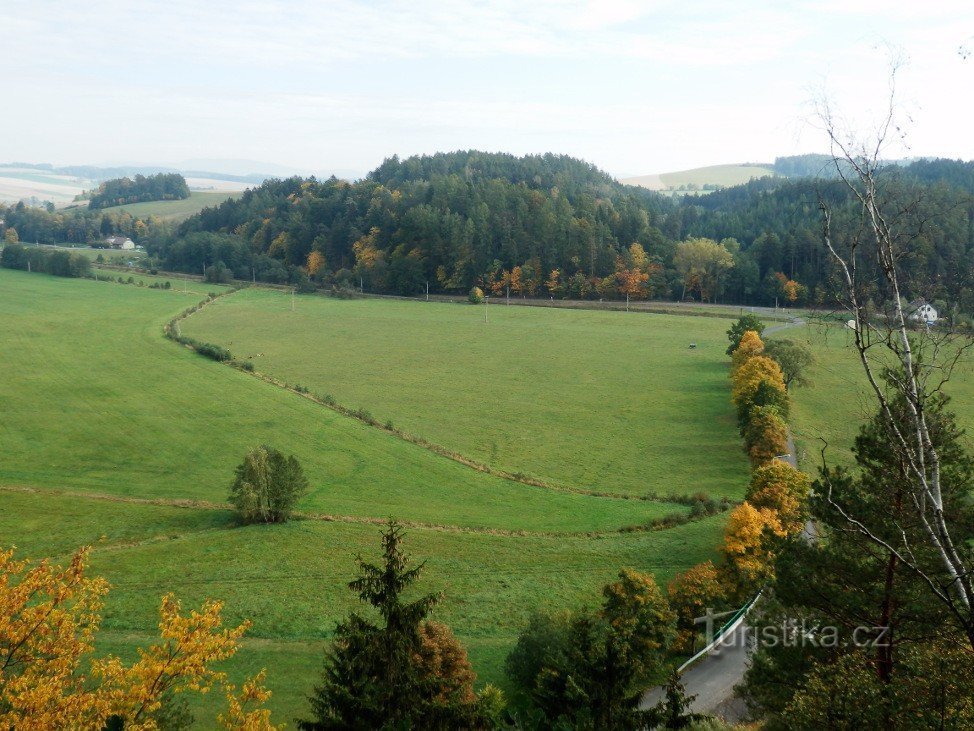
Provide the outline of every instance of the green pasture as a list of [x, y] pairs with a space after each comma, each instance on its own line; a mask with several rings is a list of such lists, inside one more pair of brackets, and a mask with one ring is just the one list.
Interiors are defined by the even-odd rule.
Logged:
[[[829, 463], [853, 464], [851, 450], [861, 425], [874, 416], [878, 408], [852, 341], [852, 332], [845, 328], [814, 323], [800, 328], [792, 328], [778, 332], [771, 337], [786, 338], [806, 344], [814, 354], [815, 362], [809, 370], [810, 386], [793, 389], [790, 425], [802, 466], [812, 472], [821, 464], [823, 447]], [[970, 432], [974, 427], [974, 360], [968, 354], [958, 363], [952, 378], [945, 390], [952, 398], [950, 407], [957, 416], [959, 424]], [[968, 435], [968, 447], [974, 446]]]
[[[268, 685], [275, 693], [270, 705], [283, 721], [301, 711], [336, 621], [356, 604], [346, 585], [355, 572], [355, 555], [377, 558], [379, 526], [304, 520], [273, 526], [236, 527], [229, 511], [115, 502], [40, 490], [34, 492], [0, 491], [0, 534], [18, 546], [19, 556], [64, 555], [79, 544], [93, 544], [92, 572], [107, 577], [111, 583], [98, 650], [132, 656], [136, 647], [153, 641], [160, 597], [171, 591], [189, 607], [211, 598], [224, 600], [227, 622], [254, 622], [240, 654], [227, 666], [234, 679], [268, 667]], [[712, 557], [721, 537], [721, 516], [655, 533], [619, 534], [601, 538], [507, 536], [422, 529], [407, 530], [407, 550], [414, 559], [428, 561], [418, 590], [443, 592], [444, 599], [435, 616], [451, 625], [469, 650], [481, 682], [504, 683], [502, 664], [530, 610], [540, 607], [558, 609], [597, 603], [599, 588], [625, 566], [654, 572], [662, 583], [689, 565]], [[223, 699], [205, 698], [210, 709]]]
[[241, 196], [243, 191], [192, 191], [189, 198], [180, 200], [147, 201], [100, 209], [105, 212], [126, 212], [135, 218], [143, 219], [152, 216], [165, 220], [176, 221], [183, 220], [207, 207], [217, 206], [226, 200]]
[[771, 166], [739, 164], [728, 164], [711, 166], [660, 174], [659, 178], [664, 185], [671, 187], [678, 187], [694, 184], [700, 186], [707, 184], [726, 186], [740, 185], [748, 182], [752, 179], [776, 175]]
[[747, 463], [741, 448], [729, 395], [725, 336], [729, 319], [490, 305], [486, 324], [484, 306], [299, 297], [293, 312], [289, 294], [252, 288], [222, 299], [189, 318], [181, 327], [184, 334], [228, 347], [238, 359], [249, 359], [257, 370], [332, 398], [351, 409], [364, 408], [378, 419], [495, 468], [556, 484], [604, 492], [635, 495], [704, 493], [739, 498], [747, 481]]
[[[254, 622], [241, 653], [226, 666], [235, 680], [266, 666], [275, 718], [291, 723], [301, 713], [335, 624], [355, 603], [345, 584], [353, 576], [355, 555], [377, 557], [379, 526], [362, 521], [395, 516], [408, 523], [408, 551], [428, 564], [420, 590], [444, 592], [437, 616], [450, 624], [469, 649], [481, 682], [504, 683], [502, 664], [530, 610], [542, 607], [559, 609], [597, 602], [599, 589], [624, 566], [654, 572], [663, 584], [675, 573], [714, 555], [722, 540], [723, 515], [659, 531], [621, 532], [617, 529], [687, 509], [680, 505], [646, 500], [598, 497], [530, 486], [484, 474], [177, 345], [161, 336], [164, 322], [219, 286], [191, 281], [187, 292], [0, 270], [0, 333], [5, 373], [0, 382], [0, 438], [5, 448], [0, 467], [0, 544], [17, 546], [18, 556], [66, 558], [78, 545], [93, 545], [92, 570], [111, 582], [98, 649], [128, 656], [154, 639], [160, 596], [172, 591], [190, 607], [210, 598], [224, 600], [228, 622]], [[671, 411], [655, 410], [656, 418], [711, 409], [716, 428], [693, 416], [703, 446], [692, 458], [707, 464], [707, 441], [727, 432], [727, 463], [744, 473], [728, 409], [721, 320], [496, 307], [490, 321], [511, 336], [523, 315], [523, 348], [535, 343], [570, 365], [580, 386], [623, 377], [605, 358], [583, 354], [630, 346], [638, 352], [627, 355], [636, 407], [572, 396], [571, 379], [556, 380], [545, 393], [566, 389], [562, 400], [550, 399], [551, 432], [560, 437], [572, 408], [609, 411], [611, 418], [578, 410], [573, 421], [580, 430], [588, 418], [602, 418], [603, 429], [628, 415], [636, 431], [646, 423], [644, 391], [652, 390], [657, 400], [675, 398], [639, 370], [662, 359], [639, 330], [659, 322], [671, 344], [656, 347], [685, 357], [684, 370], [697, 370], [688, 405]], [[232, 472], [247, 448], [265, 441], [299, 456], [314, 487], [300, 506], [304, 516], [285, 525], [242, 527], [223, 503]], [[337, 335], [321, 321], [341, 316], [366, 327], [388, 307], [386, 331], [418, 326], [402, 313], [434, 318], [426, 332], [445, 331], [478, 307], [384, 302], [338, 302], [299, 296], [295, 314], [280, 293], [242, 291], [225, 300], [260, 309], [281, 304], [287, 317], [322, 307], [308, 324], [329, 339]], [[660, 462], [653, 468], [663, 493], [708, 489], [683, 483], [688, 469], [669, 482], [659, 475], [673, 463]], [[361, 357], [344, 368], [375, 385], [378, 373]], [[468, 403], [440, 401], [440, 410], [475, 414], [480, 398], [470, 394]], [[674, 446], [689, 459], [692, 451], [678, 441], [697, 438], [674, 422]], [[590, 468], [571, 441], [560, 447], [564, 460]], [[416, 362], [410, 348], [400, 343], [401, 354], [385, 354], [385, 363]], [[541, 365], [513, 358], [527, 379], [542, 377]], [[223, 699], [208, 695], [199, 721], [212, 718]], [[612, 477], [616, 451], [604, 455], [603, 474]], [[743, 479], [725, 479], [726, 494], [739, 494]], [[390, 369], [383, 390], [398, 389], [397, 369]], [[525, 430], [526, 417], [508, 414], [513, 429]], [[504, 414], [490, 411], [485, 423], [503, 426]], [[606, 445], [589, 429], [590, 453]], [[684, 354], [680, 340], [697, 340], [697, 350]], [[221, 316], [222, 298], [202, 312]], [[488, 343], [505, 355], [500, 333]], [[495, 363], [484, 378], [506, 371]], [[148, 283], [166, 278], [133, 274]], [[579, 348], [568, 347], [572, 328]], [[237, 340], [228, 347], [244, 357]]]

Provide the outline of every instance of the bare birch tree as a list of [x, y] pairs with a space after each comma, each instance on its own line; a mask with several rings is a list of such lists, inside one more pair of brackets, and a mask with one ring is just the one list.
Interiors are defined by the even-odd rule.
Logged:
[[[974, 587], [971, 574], [974, 564], [967, 541], [972, 529], [945, 508], [940, 455], [928, 422], [928, 407], [950, 377], [953, 368], [970, 343], [941, 332], [916, 327], [916, 318], [904, 299], [906, 283], [900, 265], [934, 213], [882, 157], [901, 135], [895, 83], [901, 64], [895, 61], [891, 69], [889, 95], [882, 120], [868, 139], [847, 128], [826, 100], [819, 103], [816, 116], [829, 139], [836, 174], [855, 205], [855, 214], [821, 198], [824, 243], [836, 268], [836, 298], [852, 319], [855, 346], [863, 370], [886, 427], [894, 458], [902, 465], [905, 492], [910, 510], [910, 525], [878, 524], [895, 519], [888, 516], [862, 515], [833, 497], [830, 485], [825, 500], [854, 530], [907, 566], [949, 610], [974, 648]], [[889, 305], [879, 312], [869, 298], [878, 293]]]

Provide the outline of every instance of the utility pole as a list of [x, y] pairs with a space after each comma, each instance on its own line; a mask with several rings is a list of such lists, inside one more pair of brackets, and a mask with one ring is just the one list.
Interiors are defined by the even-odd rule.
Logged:
[[485, 324], [489, 323], [488, 322], [488, 313], [489, 295], [485, 295], [484, 302], [485, 303], [484, 320]]
[[427, 280], [426, 285], [426, 300], [428, 303], [429, 299], [429, 283]]
[[291, 296], [291, 311], [293, 312], [295, 309], [295, 289], [296, 288], [292, 287]]

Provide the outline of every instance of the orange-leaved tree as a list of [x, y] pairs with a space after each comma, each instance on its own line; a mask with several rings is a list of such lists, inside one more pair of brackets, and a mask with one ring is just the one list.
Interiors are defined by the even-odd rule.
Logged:
[[[89, 549], [80, 549], [64, 567], [45, 560], [32, 567], [28, 561], [13, 559], [13, 550], [0, 552], [0, 728], [33, 729], [75, 728], [104, 728], [110, 721], [127, 729], [147, 731], [157, 728], [156, 718], [166, 695], [187, 692], [205, 692], [220, 684], [232, 695], [224, 674], [213, 669], [212, 664], [233, 656], [249, 623], [230, 629], [223, 628], [220, 602], [206, 602], [200, 611], [183, 615], [178, 601], [170, 595], [163, 598], [160, 614], [161, 643], [139, 650], [139, 659], [129, 666], [112, 656], [81, 662], [94, 648], [107, 581], [85, 576]], [[268, 713], [259, 706], [270, 694], [260, 686], [261, 676], [249, 682], [223, 721], [227, 728], [272, 729]]]
[[723, 601], [725, 592], [720, 580], [720, 574], [712, 562], [708, 560], [692, 567], [681, 573], [677, 574], [667, 587], [670, 605], [677, 615], [677, 625], [678, 631], [676, 645], [683, 652], [694, 653], [695, 643], [699, 628], [694, 621], [707, 611]]
[[807, 516], [807, 501], [810, 489], [809, 478], [805, 473], [780, 460], [773, 460], [754, 469], [745, 498], [749, 504], [758, 509], [769, 509], [775, 511], [783, 529], [789, 535], [797, 534], [803, 529]]

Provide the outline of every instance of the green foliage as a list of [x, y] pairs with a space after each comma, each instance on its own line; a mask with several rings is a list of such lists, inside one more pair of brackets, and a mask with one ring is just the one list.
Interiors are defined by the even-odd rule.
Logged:
[[730, 343], [726, 351], [726, 355], [732, 355], [746, 332], [753, 331], [757, 333], [760, 338], [766, 326], [758, 317], [750, 313], [741, 316], [730, 328], [726, 333]]
[[91, 268], [91, 260], [82, 255], [59, 249], [45, 249], [34, 247], [26, 247], [20, 244], [7, 244], [0, 254], [0, 266], [11, 269], [29, 270], [36, 273], [46, 273], [62, 277], [72, 277], [77, 278], [90, 276]]
[[[855, 450], [857, 469], [854, 473], [842, 467], [825, 467], [813, 487], [809, 506], [820, 535], [817, 541], [792, 541], [776, 562], [775, 600], [758, 626], [780, 627], [789, 616], [809, 626], [838, 628], [835, 642], [788, 647], [786, 643], [760, 645], [745, 679], [748, 703], [769, 718], [768, 729], [869, 727], [887, 717], [927, 717], [943, 704], [960, 718], [966, 718], [970, 696], [953, 685], [962, 665], [971, 661], [967, 638], [953, 622], [952, 614], [930, 593], [928, 584], [891, 550], [881, 548], [851, 527], [840, 511], [856, 516], [864, 527], [894, 548], [911, 545], [910, 560], [937, 582], [947, 583], [934, 550], [923, 543], [923, 529], [911, 518], [905, 468], [897, 457], [884, 415], [878, 414], [861, 428]], [[946, 518], [959, 529], [954, 540], [970, 540], [972, 520], [969, 497], [974, 481], [974, 461], [965, 451], [961, 434], [943, 396], [929, 397], [924, 413], [941, 461], [941, 487]], [[902, 400], [892, 402], [892, 412], [901, 428], [908, 408]], [[917, 683], [921, 674], [931, 693], [924, 697]], [[854, 644], [870, 640], [880, 641], [857, 652]], [[853, 635], [857, 624], [868, 628]]]
[[643, 688], [658, 668], [674, 635], [676, 618], [652, 576], [624, 569], [617, 580], [603, 588], [604, 600], [599, 612], [582, 611], [558, 615], [534, 614], [505, 663], [508, 676], [551, 726], [590, 729], [628, 729], [644, 725], [652, 716], [638, 707]]
[[793, 386], [809, 386], [810, 382], [807, 376], [808, 369], [814, 361], [814, 357], [809, 347], [802, 343], [787, 339], [770, 339], [765, 345], [765, 353], [777, 361], [781, 368], [785, 385], [788, 390]]
[[402, 595], [418, 578], [423, 565], [412, 567], [402, 549], [402, 529], [391, 519], [382, 536], [383, 560], [380, 566], [359, 559], [359, 576], [347, 585], [379, 616], [377, 623], [355, 612], [337, 626], [332, 648], [328, 653], [321, 683], [310, 698], [314, 719], [299, 721], [299, 728], [309, 730], [360, 728], [379, 729], [419, 728], [437, 729], [484, 728], [487, 722], [471, 689], [472, 678], [458, 688], [423, 661], [422, 625], [441, 597], [431, 593], [407, 603]]
[[704, 719], [704, 715], [690, 712], [691, 705], [697, 696], [688, 696], [681, 680], [679, 672], [674, 668], [670, 673], [664, 688], [664, 697], [652, 710], [652, 723], [654, 728], [673, 729], [688, 729]]
[[475, 286], [470, 289], [468, 296], [468, 301], [473, 304], [483, 304], [484, 300], [484, 294], [480, 287]]
[[279, 451], [267, 446], [260, 446], [249, 451], [244, 460], [236, 469], [236, 477], [231, 487], [229, 499], [245, 523], [276, 523], [287, 521], [299, 499], [308, 491], [309, 483], [298, 460], [293, 456], [285, 456]]
[[160, 173], [148, 176], [136, 175], [132, 178], [125, 177], [105, 181], [89, 196], [89, 209], [96, 209], [144, 201], [186, 199], [191, 195], [184, 177], [177, 173]]

